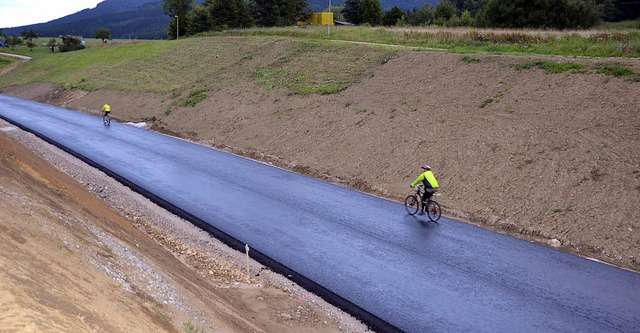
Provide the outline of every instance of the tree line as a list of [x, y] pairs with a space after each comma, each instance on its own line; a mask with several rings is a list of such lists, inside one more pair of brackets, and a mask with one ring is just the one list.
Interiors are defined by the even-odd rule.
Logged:
[[[379, 0], [346, 0], [343, 6], [337, 8], [336, 16], [354, 24], [376, 26], [383, 25], [387, 26], [402, 25], [420, 26], [435, 25], [449, 27], [465, 26], [472, 27], [503, 28], [574, 29], [584, 29], [592, 27], [602, 21], [613, 22], [625, 20], [634, 20], [640, 18], [640, 0], [442, 0], [436, 7], [428, 3], [420, 8], [415, 8], [405, 11], [396, 6], [387, 11], [383, 11]], [[201, 5], [197, 5], [194, 0], [163, 0], [163, 12], [172, 18], [167, 30], [169, 38], [196, 34], [202, 32], [237, 28], [287, 26], [294, 25], [298, 19], [306, 19], [312, 14], [306, 0], [205, 0]]]
[[568, 29], [587, 29], [603, 21], [612, 22], [627, 20], [635, 20], [640, 18], [640, 0], [443, 0], [435, 6], [427, 3], [422, 7], [404, 11], [396, 6], [385, 12], [381, 10], [379, 0], [346, 0], [341, 12], [345, 20], [355, 24], [382, 25], [406, 25], [421, 26], [434, 25], [450, 27], [465, 26], [471, 27], [504, 28]]
[[205, 0], [201, 6], [196, 5], [194, 0], [164, 0], [162, 8], [165, 14], [172, 18], [167, 31], [169, 38], [175, 38], [179, 36], [191, 35], [208, 31], [217, 31], [235, 28], [246, 28], [256, 26], [264, 27], [285, 26], [293, 25], [301, 18], [309, 17], [312, 13], [306, 0]]
[[[40, 38], [39, 33], [32, 29], [25, 30], [21, 32], [21, 37], [13, 35], [11, 36], [6, 36], [1, 28], [0, 31], [0, 39], [6, 40], [6, 43], [13, 49], [17, 46], [25, 44], [31, 51], [37, 46], [33, 40]], [[75, 37], [70, 35], [63, 35], [65, 36], [60, 36], [61, 42], [58, 42], [56, 38], [50, 38], [45, 45], [51, 50], [52, 54], [57, 46], [60, 52], [65, 52], [78, 50], [86, 48], [83, 42]], [[112, 39], [109, 30], [105, 28], [98, 28], [95, 33], [95, 39], [102, 39], [103, 44], [108, 39]]]

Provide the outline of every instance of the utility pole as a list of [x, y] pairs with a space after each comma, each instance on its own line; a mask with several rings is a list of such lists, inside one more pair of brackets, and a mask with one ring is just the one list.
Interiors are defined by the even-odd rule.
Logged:
[[328, 26], [328, 38], [330, 35], [331, 17], [331, 0], [329, 0], [329, 4], [328, 11], [329, 12], [327, 24]]
[[176, 40], [180, 39], [179, 38], [179, 19], [178, 15], [175, 15], [176, 21]]

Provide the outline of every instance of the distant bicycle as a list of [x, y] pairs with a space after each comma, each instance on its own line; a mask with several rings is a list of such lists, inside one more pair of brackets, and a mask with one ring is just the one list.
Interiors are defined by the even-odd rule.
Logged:
[[423, 186], [416, 186], [416, 192], [406, 197], [405, 202], [405, 208], [408, 214], [413, 216], [419, 211], [425, 212], [431, 221], [436, 222], [440, 219], [441, 215], [441, 208], [439, 204], [434, 200], [430, 198], [425, 202], [422, 201], [422, 197], [425, 190]]
[[103, 122], [105, 126], [110, 126], [110, 113], [105, 113], [103, 116]]

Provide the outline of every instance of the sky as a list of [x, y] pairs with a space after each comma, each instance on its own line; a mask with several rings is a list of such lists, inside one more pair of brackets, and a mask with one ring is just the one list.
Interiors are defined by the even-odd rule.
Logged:
[[13, 27], [46, 22], [72, 14], [84, 9], [93, 8], [104, 0], [0, 0], [0, 28]]

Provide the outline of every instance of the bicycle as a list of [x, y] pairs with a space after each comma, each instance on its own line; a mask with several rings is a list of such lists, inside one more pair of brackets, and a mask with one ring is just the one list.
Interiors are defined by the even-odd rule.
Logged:
[[103, 122], [105, 126], [110, 126], [110, 115], [109, 113], [105, 113], [103, 116]]
[[422, 198], [425, 190], [423, 186], [416, 186], [416, 192], [406, 197], [405, 202], [405, 208], [408, 214], [413, 216], [420, 210], [424, 211], [427, 215], [431, 221], [436, 222], [440, 219], [441, 215], [441, 207], [432, 197], [428, 198], [426, 202], [422, 202]]

